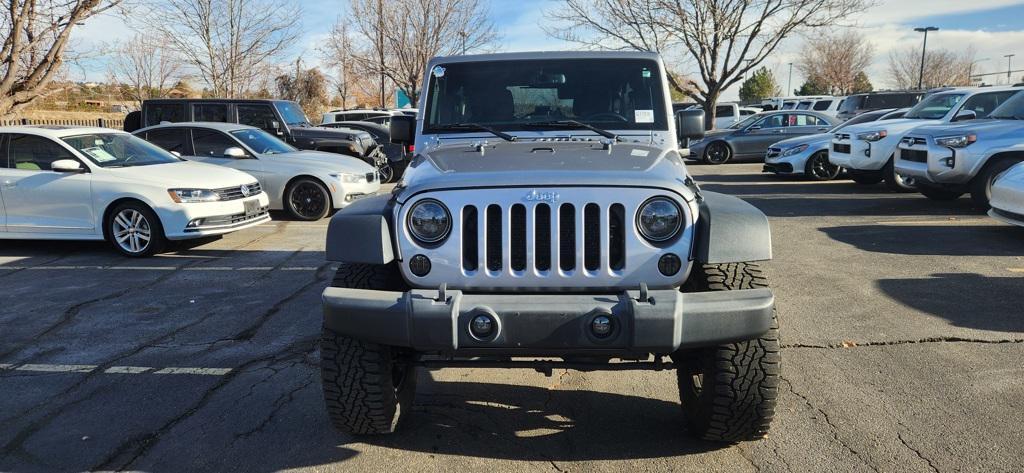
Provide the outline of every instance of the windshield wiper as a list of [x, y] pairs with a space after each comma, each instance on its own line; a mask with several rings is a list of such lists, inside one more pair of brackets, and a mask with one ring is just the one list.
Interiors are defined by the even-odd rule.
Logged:
[[488, 132], [504, 140], [512, 142], [516, 141], [517, 137], [487, 126], [475, 123], [456, 123], [452, 124], [446, 124], [432, 127], [433, 129], [442, 131], [447, 130], [465, 130], [469, 131], [476, 130]]
[[589, 130], [604, 137], [618, 141], [622, 141], [620, 137], [613, 133], [603, 129], [581, 122], [574, 120], [555, 120], [557, 121], [534, 122], [525, 123], [524, 126], [551, 127], [569, 129], [581, 128]]

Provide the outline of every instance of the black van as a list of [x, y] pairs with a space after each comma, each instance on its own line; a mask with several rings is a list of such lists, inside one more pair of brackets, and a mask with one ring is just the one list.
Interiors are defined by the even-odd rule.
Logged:
[[909, 91], [905, 92], [876, 92], [852, 95], [846, 98], [845, 102], [842, 104], [837, 113], [837, 118], [844, 121], [862, 113], [869, 111], [892, 108], [895, 109], [911, 107], [915, 105], [922, 99], [925, 94], [923, 91]]

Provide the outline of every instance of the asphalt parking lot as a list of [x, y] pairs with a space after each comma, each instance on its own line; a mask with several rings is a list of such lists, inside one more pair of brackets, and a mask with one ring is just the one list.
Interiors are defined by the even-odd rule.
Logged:
[[784, 347], [783, 392], [775, 423], [766, 440], [730, 446], [692, 440], [682, 427], [674, 375], [669, 372], [557, 372], [550, 378], [531, 371], [453, 369], [421, 373], [413, 415], [398, 435], [354, 440], [331, 429], [324, 414], [317, 366], [321, 292], [333, 273], [323, 256], [326, 223], [277, 221], [200, 246], [144, 260], [123, 259], [99, 243], [3, 242], [0, 255], [0, 471], [140, 470], [145, 471], [506, 471], [511, 470], [610, 471], [1024, 471], [1024, 229], [999, 224], [972, 207], [966, 198], [951, 204], [848, 182], [812, 183], [761, 175], [757, 164], [690, 167], [704, 188], [742, 196], [769, 215], [773, 229], [775, 260], [766, 266], [777, 295]]

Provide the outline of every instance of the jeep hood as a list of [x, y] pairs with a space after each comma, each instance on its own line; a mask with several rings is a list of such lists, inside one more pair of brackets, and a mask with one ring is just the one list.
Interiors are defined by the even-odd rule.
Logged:
[[615, 143], [608, 148], [598, 141], [551, 142], [541, 141], [506, 142], [490, 143], [482, 147], [464, 144], [455, 144], [438, 148], [414, 158], [407, 169], [399, 199], [402, 200], [417, 193], [437, 189], [488, 187], [625, 186], [671, 188], [688, 197], [683, 183], [687, 176], [686, 167], [676, 151], [637, 143]]
[[960, 133], [975, 133], [979, 135], [992, 136], [1000, 136], [1009, 133], [1020, 134], [1024, 129], [1024, 121], [1007, 119], [978, 119], [960, 122], [952, 124], [932, 125], [921, 126], [908, 133], [908, 135], [923, 136], [943, 136], [954, 135]]

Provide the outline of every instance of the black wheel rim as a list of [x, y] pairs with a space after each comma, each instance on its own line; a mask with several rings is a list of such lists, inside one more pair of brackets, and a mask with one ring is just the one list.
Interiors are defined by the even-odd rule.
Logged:
[[320, 187], [311, 183], [303, 182], [294, 187], [289, 198], [293, 210], [299, 215], [306, 218], [314, 218], [322, 215], [326, 207], [326, 196]]
[[830, 179], [835, 177], [838, 173], [838, 166], [831, 164], [825, 156], [821, 155], [817, 155], [812, 162], [812, 172], [816, 178], [825, 179]]
[[724, 146], [719, 144], [715, 144], [710, 147], [707, 152], [708, 157], [708, 161], [714, 163], [721, 163], [725, 161], [727, 153], [727, 151]]

